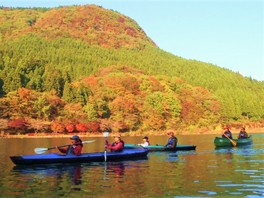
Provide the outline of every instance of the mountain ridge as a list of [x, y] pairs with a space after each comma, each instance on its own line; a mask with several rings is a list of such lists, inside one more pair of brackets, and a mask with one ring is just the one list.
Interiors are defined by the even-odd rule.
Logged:
[[[101, 122], [107, 118], [114, 129], [139, 130], [147, 126], [151, 127], [151, 123], [156, 123], [155, 130], [168, 128], [173, 126], [182, 127], [190, 126], [203, 127], [215, 126], [221, 123], [239, 122], [261, 121], [264, 117], [264, 82], [260, 82], [223, 68], [204, 62], [184, 59], [160, 49], [144, 32], [134, 20], [113, 11], [106, 10], [94, 5], [90, 6], [72, 6], [45, 10], [39, 9], [0, 9], [0, 22], [4, 25], [0, 27], [0, 86], [0, 93], [4, 100], [9, 100], [9, 95], [16, 94], [17, 90], [24, 88], [43, 93], [53, 91], [67, 103], [81, 104], [79, 110], [80, 120], [94, 119]], [[59, 109], [66, 104], [61, 104], [58, 108], [58, 117], [70, 118], [64, 115], [62, 110]], [[19, 111], [5, 114], [9, 119], [16, 117]], [[125, 108], [129, 104], [133, 106], [133, 110]], [[58, 119], [53, 115], [45, 119]], [[151, 116], [145, 113], [144, 109], [150, 112]], [[126, 82], [126, 76], [131, 85]], [[39, 119], [44, 119], [42, 114]], [[108, 79], [108, 85], [104, 79]], [[37, 101], [27, 101], [33, 103]]]
[[[43, 38], [52, 39], [64, 37], [69, 38], [79, 39], [85, 42], [89, 45], [99, 45], [105, 47], [115, 47], [113, 48], [127, 47], [131, 48], [138, 47], [141, 42], [143, 46], [145, 43], [154, 45], [154, 43], [145, 33], [135, 21], [128, 17], [120, 14], [116, 12], [107, 10], [95, 5], [88, 5], [84, 6], [68, 6], [45, 10], [44, 12], [38, 12], [35, 10], [25, 9], [21, 10], [28, 15], [24, 20], [24, 25], [17, 26], [17, 32], [15, 31], [8, 31], [8, 37], [16, 37], [30, 33], [35, 33]], [[11, 17], [9, 21], [16, 26], [16, 17]], [[9, 10], [2, 10], [2, 12], [8, 12]], [[22, 16], [22, 20], [24, 16], [20, 13], [17, 14]], [[3, 18], [0, 22], [4, 22]], [[10, 10], [14, 12], [17, 10]]]

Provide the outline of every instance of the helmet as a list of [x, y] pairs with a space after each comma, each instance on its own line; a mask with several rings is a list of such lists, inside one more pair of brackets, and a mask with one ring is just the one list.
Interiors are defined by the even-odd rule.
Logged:
[[79, 140], [80, 139], [78, 135], [75, 135], [70, 138], [72, 140]]

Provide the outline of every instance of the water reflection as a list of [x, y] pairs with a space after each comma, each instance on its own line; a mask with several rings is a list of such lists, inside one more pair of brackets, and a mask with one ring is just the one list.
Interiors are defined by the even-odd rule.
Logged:
[[[82, 182], [82, 168], [83, 168], [81, 164], [72, 164], [74, 165], [66, 164], [53, 164], [51, 165], [43, 165], [25, 166], [14, 166], [12, 171], [14, 172], [12, 173], [20, 174], [21, 177], [25, 176], [25, 178], [30, 178], [28, 177], [32, 175], [32, 179], [35, 178], [40, 178], [44, 179], [46, 177], [55, 177], [57, 181], [58, 182], [62, 181], [62, 177], [63, 179], [66, 174], [72, 184], [76, 185], [80, 185]], [[80, 189], [75, 189], [78, 190]]]
[[[263, 148], [257, 149], [254, 147], [257, 145], [247, 145], [249, 146], [226, 148], [215, 148], [215, 152], [219, 158], [225, 159], [224, 162], [228, 162], [233, 166], [228, 167], [226, 163], [219, 166], [220, 167], [224, 166], [226, 170], [226, 175], [229, 171], [230, 178], [229, 176], [230, 181], [218, 180], [216, 182], [216, 186], [219, 187], [224, 188], [227, 193], [231, 195], [237, 195], [241, 196], [245, 193], [248, 194], [248, 197], [252, 196], [255, 197], [263, 196], [263, 169], [260, 169], [260, 164], [263, 164], [264, 160], [261, 160], [260, 157], [263, 152]], [[220, 164], [221, 162], [219, 159], [218, 161]], [[254, 192], [251, 195], [250, 192]], [[230, 168], [228, 172], [228, 168]]]
[[[250, 146], [230, 148], [223, 148], [215, 149], [213, 142], [214, 136], [194, 136], [198, 146], [196, 151], [179, 151], [175, 153], [157, 152], [151, 152], [148, 156], [148, 160], [113, 162], [104, 162], [77, 164], [71, 165], [67, 164], [31, 167], [14, 167], [14, 165], [10, 160], [8, 156], [20, 153], [20, 146], [26, 146], [26, 150], [32, 151], [35, 147], [39, 147], [41, 141], [34, 143], [35, 140], [24, 140], [22, 145], [19, 140], [7, 139], [5, 143], [0, 141], [0, 146], [2, 150], [0, 157], [0, 177], [1, 197], [108, 197], [177, 197], [181, 198], [186, 197], [264, 197], [264, 179], [264, 170], [263, 166], [264, 162], [264, 136], [258, 136], [258, 138], [254, 138], [254, 144]], [[101, 149], [104, 142], [103, 137], [101, 143], [89, 146], [89, 152], [96, 152]], [[56, 140], [49, 141], [50, 145], [65, 143], [68, 139], [63, 142]], [[20, 145], [16, 147], [12, 147], [13, 150], [7, 149], [10, 144]], [[156, 142], [161, 141], [158, 136]], [[192, 142], [182, 142], [187, 144]], [[47, 146], [46, 141], [43, 145]], [[51, 141], [57, 141], [56, 144]]]
[[109, 174], [114, 174], [116, 178], [117, 177], [122, 177], [124, 175], [125, 171], [125, 166], [123, 162], [108, 162], [107, 164], [106, 162], [106, 167], [108, 175]]
[[20, 181], [31, 183], [37, 180], [41, 180], [45, 182], [52, 181], [54, 186], [59, 186], [63, 183], [71, 186], [71, 190], [79, 191], [81, 190], [83, 181], [88, 182], [82, 178], [87, 178], [87, 176], [96, 172], [98, 176], [101, 175], [105, 181], [111, 180], [115, 183], [120, 183], [125, 174], [125, 164], [122, 162], [107, 162], [103, 163], [78, 164], [55, 164], [45, 165], [23, 166], [13, 166], [12, 173], [17, 175], [20, 179]]

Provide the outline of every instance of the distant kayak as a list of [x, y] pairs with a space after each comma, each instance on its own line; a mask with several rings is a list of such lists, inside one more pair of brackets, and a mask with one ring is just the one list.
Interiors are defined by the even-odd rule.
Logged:
[[[71, 155], [64, 155], [56, 153], [44, 154], [34, 155], [12, 156], [10, 158], [14, 164], [19, 165], [26, 165], [41, 164], [62, 163], [81, 163], [98, 162], [102, 162], [105, 160], [104, 156], [104, 152], [97, 152], [93, 153], [86, 153], [79, 155], [81, 156]], [[107, 152], [107, 161], [116, 161], [127, 160], [138, 159], [147, 158], [148, 150], [146, 149], [140, 148], [142, 149], [126, 149], [121, 152]]]
[[[196, 146], [194, 145], [177, 145], [177, 147], [175, 149], [167, 148], [163, 145], [150, 145], [146, 147], [143, 148], [147, 148], [150, 151], [176, 151], [180, 150], [182, 151], [195, 150], [196, 148]], [[136, 144], [125, 144], [125, 148], [128, 149], [132, 149], [141, 148], [143, 147]]]
[[[232, 147], [233, 145], [229, 139], [225, 138], [215, 137], [214, 143], [216, 147]], [[248, 138], [238, 139], [231, 139], [237, 143], [236, 146], [240, 146], [249, 145], [253, 143], [252, 138], [250, 135]]]

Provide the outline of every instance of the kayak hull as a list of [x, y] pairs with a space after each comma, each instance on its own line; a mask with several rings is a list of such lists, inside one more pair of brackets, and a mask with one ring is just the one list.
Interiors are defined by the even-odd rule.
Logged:
[[[147, 148], [150, 151], [182, 151], [195, 150], [196, 148], [196, 146], [194, 145], [176, 145], [178, 146], [174, 149], [164, 147], [166, 146], [160, 145], [150, 145], [146, 147], [143, 148]], [[128, 149], [134, 149], [141, 148], [143, 147], [136, 144], [125, 144], [125, 148]]]
[[[14, 164], [19, 165], [24, 165], [43, 164], [64, 163], [82, 163], [97, 162], [101, 162], [105, 161], [105, 156], [104, 152], [98, 152], [94, 153], [86, 153], [79, 155], [81, 156], [71, 155], [64, 155], [56, 153], [45, 154], [35, 155], [12, 156], [10, 158]], [[140, 148], [142, 149], [138, 149], [128, 150], [126, 149], [121, 152], [108, 152], [106, 153], [107, 161], [118, 161], [125, 160], [142, 159], [147, 158], [148, 151], [149, 150], [145, 149]]]
[[[233, 145], [229, 139], [225, 138], [215, 137], [214, 142], [215, 146], [218, 147], [233, 147]], [[249, 145], [253, 143], [252, 137], [250, 136], [249, 138], [239, 139], [233, 139], [233, 141], [234, 141], [238, 144], [235, 146], [242, 146]]]

